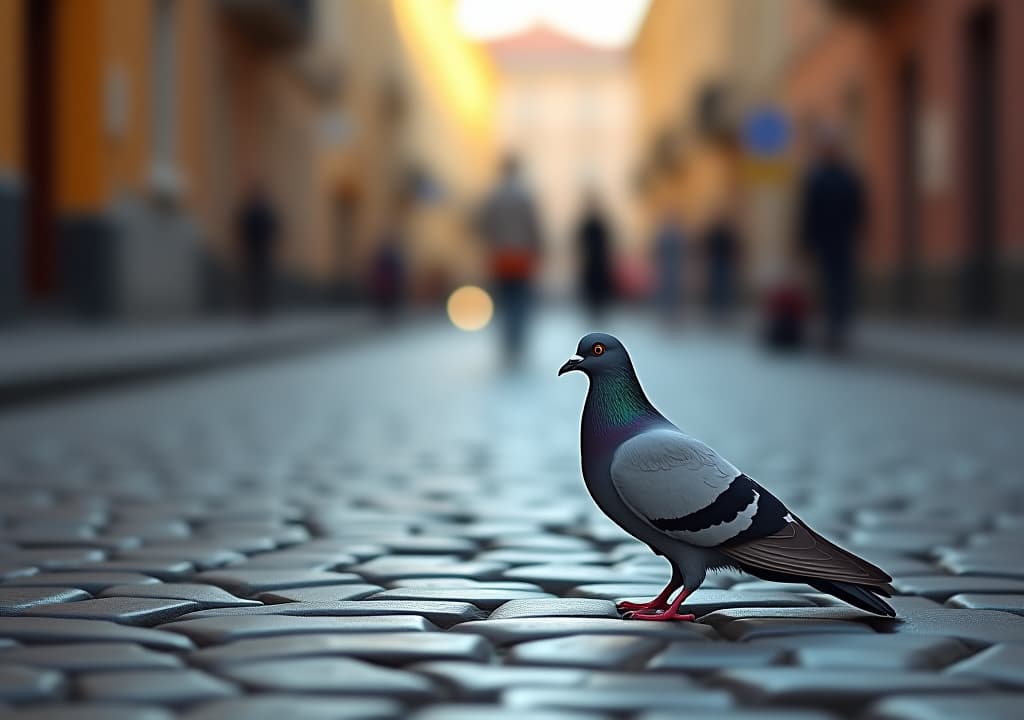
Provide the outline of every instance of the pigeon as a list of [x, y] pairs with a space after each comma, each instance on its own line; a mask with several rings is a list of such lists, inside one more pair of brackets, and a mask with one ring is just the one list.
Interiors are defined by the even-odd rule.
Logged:
[[694, 615], [679, 612], [681, 604], [704, 582], [708, 570], [737, 569], [765, 580], [807, 584], [863, 610], [895, 618], [895, 610], [879, 596], [892, 596], [891, 577], [878, 567], [826, 540], [787, 508], [783, 502], [703, 442], [679, 429], [655, 408], [640, 385], [628, 353], [617, 337], [593, 332], [581, 338], [575, 354], [560, 369], [558, 375], [580, 370], [590, 379], [581, 422], [581, 456], [584, 481], [593, 500], [608, 517], [670, 563], [673, 574], [663, 591], [649, 603], [619, 603], [627, 619], [662, 621], [694, 619]]

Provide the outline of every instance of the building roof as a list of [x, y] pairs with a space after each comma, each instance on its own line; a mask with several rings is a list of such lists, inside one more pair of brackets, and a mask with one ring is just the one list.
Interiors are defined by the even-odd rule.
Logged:
[[593, 44], [544, 24], [534, 24], [521, 32], [489, 41], [487, 46], [499, 64], [542, 63], [546, 65], [557, 64], [601, 64], [622, 59], [623, 55], [621, 50]]

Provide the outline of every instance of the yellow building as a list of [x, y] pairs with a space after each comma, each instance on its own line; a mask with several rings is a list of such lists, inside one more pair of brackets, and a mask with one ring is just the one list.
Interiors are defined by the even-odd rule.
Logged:
[[717, 128], [725, 99], [721, 91], [732, 62], [732, 30], [734, 19], [734, 3], [730, 0], [709, 3], [701, 0], [653, 0], [630, 50], [637, 95], [637, 142], [642, 154], [637, 179], [652, 219], [660, 212], [672, 211], [682, 213], [691, 225], [698, 225], [719, 208], [729, 175], [724, 174], [717, 147], [707, 141]]
[[411, 259], [419, 296], [426, 299], [438, 296], [454, 284], [480, 277], [481, 253], [467, 222], [475, 202], [493, 178], [497, 163], [495, 112], [497, 97], [496, 77], [492, 62], [480, 46], [465, 37], [455, 23], [454, 0], [393, 0], [392, 4], [402, 43], [402, 65], [408, 91], [408, 107], [402, 143], [416, 202], [410, 221]]
[[493, 122], [494, 84], [486, 56], [457, 33], [450, 0], [355, 2], [275, 0], [0, 0], [0, 316], [7, 320], [35, 307], [64, 307], [93, 316], [185, 315], [204, 305], [230, 302], [239, 259], [238, 217], [243, 201], [258, 189], [273, 207], [280, 229], [275, 255], [284, 297], [323, 298], [340, 286], [358, 293], [378, 241], [396, 220], [396, 209], [424, 177], [444, 190], [443, 202], [417, 204], [413, 270], [421, 277], [464, 262], [467, 244], [460, 211], [484, 184], [494, 161]]
[[[249, 73], [237, 66], [246, 44], [259, 48], [251, 54], [270, 58], [273, 49], [301, 44], [308, 27], [305, 4], [275, 4], [292, 13], [278, 16], [259, 8], [275, 5], [193, 0], [1, 0], [0, 11], [0, 164], [3, 174], [3, 252], [14, 290], [4, 300], [8, 316], [24, 305], [45, 306], [64, 304], [85, 315], [178, 315], [195, 310], [203, 296], [201, 281], [204, 257], [215, 259], [230, 233], [227, 215], [248, 160], [240, 149], [271, 139], [257, 124], [239, 118], [254, 107], [246, 105]], [[273, 124], [288, 127], [288, 110], [279, 111]]]
[[486, 57], [457, 33], [450, 0], [339, 2], [331, 0], [0, 0], [0, 282], [0, 317], [15, 317], [26, 308], [60, 306], [95, 317], [181, 315], [231, 302], [239, 272], [239, 209], [256, 191], [266, 197], [277, 218], [276, 265], [280, 298], [321, 300], [336, 293], [360, 293], [378, 240], [401, 220], [401, 208], [416, 191], [416, 177], [428, 177], [445, 190], [444, 203], [417, 203], [413, 272], [424, 276], [436, 267], [459, 267], [467, 247], [458, 210], [483, 182], [493, 163], [493, 82]]
[[340, 292], [347, 296], [358, 295], [375, 245], [387, 228], [401, 197], [405, 171], [401, 145], [403, 128], [408, 109], [408, 96], [401, 59], [401, 46], [393, 11], [388, 2], [332, 2], [320, 2], [312, 47], [305, 62], [323, 76], [327, 83], [312, 133], [316, 139], [314, 158], [315, 187], [319, 196], [312, 215], [313, 263], [311, 271], [321, 284], [337, 284]]

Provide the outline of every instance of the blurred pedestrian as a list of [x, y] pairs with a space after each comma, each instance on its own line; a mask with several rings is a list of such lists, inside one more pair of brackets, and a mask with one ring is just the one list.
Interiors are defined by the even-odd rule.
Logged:
[[728, 213], [723, 212], [718, 214], [707, 230], [705, 238], [705, 251], [707, 266], [707, 297], [709, 310], [713, 319], [726, 319], [730, 313], [735, 302], [736, 288], [736, 279], [739, 250], [739, 241], [734, 223]]
[[863, 188], [859, 175], [843, 156], [838, 135], [834, 128], [822, 128], [817, 139], [817, 156], [805, 175], [801, 189], [800, 236], [801, 246], [814, 260], [817, 266], [826, 319], [826, 347], [837, 352], [845, 349], [847, 332], [853, 315], [856, 289], [857, 241], [864, 218]]
[[505, 357], [510, 364], [516, 364], [523, 354], [531, 301], [533, 279], [539, 263], [543, 243], [535, 203], [523, 176], [517, 156], [509, 155], [503, 160], [500, 178], [497, 185], [485, 200], [478, 219], [480, 232], [489, 249], [491, 272], [495, 288], [497, 311], [501, 318]]
[[577, 235], [581, 260], [581, 272], [580, 283], [584, 304], [593, 318], [599, 318], [611, 299], [614, 291], [612, 277], [611, 258], [613, 241], [610, 227], [597, 196], [589, 193], [585, 203], [585, 208], [577, 229]]
[[254, 184], [240, 207], [236, 224], [243, 258], [243, 290], [246, 309], [253, 317], [263, 317], [271, 311], [273, 297], [274, 253], [279, 227], [277, 214], [263, 187]]
[[370, 282], [370, 292], [373, 303], [385, 321], [394, 319], [405, 298], [406, 292], [405, 223], [408, 207], [408, 200], [403, 197], [396, 199], [387, 227], [380, 237], [372, 258]]
[[681, 315], [684, 290], [684, 276], [688, 239], [684, 225], [677, 212], [670, 211], [663, 214], [656, 227], [653, 245], [656, 282], [656, 302], [663, 319], [670, 322], [678, 320]]

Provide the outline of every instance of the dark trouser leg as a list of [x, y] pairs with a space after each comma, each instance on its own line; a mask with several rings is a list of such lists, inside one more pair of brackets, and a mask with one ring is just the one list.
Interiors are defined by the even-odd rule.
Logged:
[[825, 280], [826, 319], [827, 342], [830, 349], [841, 349], [844, 345], [852, 311], [853, 299], [853, 284], [852, 271], [846, 262], [833, 261], [827, 264], [823, 270], [823, 276]]
[[523, 352], [525, 339], [525, 327], [529, 310], [529, 290], [527, 282], [522, 280], [505, 280], [500, 284], [499, 311], [503, 317], [504, 351], [510, 359], [517, 360]]

